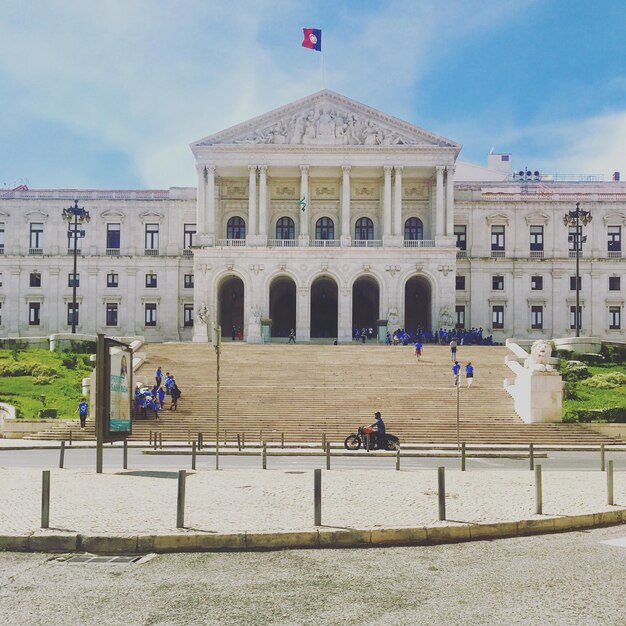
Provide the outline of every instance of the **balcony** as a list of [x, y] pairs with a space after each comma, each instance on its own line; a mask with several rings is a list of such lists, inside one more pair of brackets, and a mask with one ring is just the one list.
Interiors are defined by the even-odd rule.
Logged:
[[217, 247], [246, 247], [246, 239], [217, 239]]
[[505, 256], [505, 251], [503, 250], [491, 250], [491, 258], [504, 258]]
[[106, 248], [106, 256], [120, 256], [120, 249], [118, 248]]
[[435, 247], [435, 240], [403, 240], [403, 247], [408, 248], [428, 248]]
[[607, 256], [607, 258], [620, 258], [622, 257], [622, 253], [621, 250], [619, 251], [608, 251]]
[[382, 240], [352, 240], [351, 245], [358, 248], [378, 248], [382, 247]]
[[[72, 248], [68, 248], [67, 251], [67, 256], [73, 256], [74, 252], [74, 249]], [[76, 253], [79, 256], [83, 256], [81, 248], [77, 248]]]
[[145, 256], [159, 256], [159, 249], [151, 248], [146, 248], [145, 251]]
[[186, 249], [183, 249], [182, 254], [184, 257], [193, 257], [194, 254], [192, 249], [188, 248], [184, 248]]
[[271, 248], [296, 247], [298, 246], [298, 240], [294, 239], [267, 239], [267, 246]]
[[320, 247], [324, 248], [329, 247], [340, 247], [340, 240], [329, 240], [314, 239], [310, 240], [310, 247]]
[[43, 254], [43, 249], [41, 248], [29, 248], [29, 255], [32, 256], [42, 256]]
[[530, 253], [530, 258], [541, 259], [545, 258], [544, 257], [544, 251], [542, 250], [531, 250]]

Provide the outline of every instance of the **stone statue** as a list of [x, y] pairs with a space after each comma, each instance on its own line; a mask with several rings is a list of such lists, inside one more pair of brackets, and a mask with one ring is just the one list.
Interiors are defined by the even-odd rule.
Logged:
[[554, 367], [549, 362], [551, 357], [553, 344], [549, 341], [545, 340], [537, 340], [532, 344], [530, 356], [524, 360], [524, 368], [528, 369], [532, 371], [545, 372], [554, 371]]
[[453, 323], [453, 320], [450, 307], [448, 306], [444, 306], [441, 311], [440, 318], [439, 326], [442, 328], [452, 327]]

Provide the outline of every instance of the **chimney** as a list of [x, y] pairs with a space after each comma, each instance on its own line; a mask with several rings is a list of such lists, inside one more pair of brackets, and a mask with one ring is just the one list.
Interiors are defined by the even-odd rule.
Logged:
[[511, 173], [511, 153], [489, 153], [488, 158], [487, 169], [501, 172], [507, 174]]

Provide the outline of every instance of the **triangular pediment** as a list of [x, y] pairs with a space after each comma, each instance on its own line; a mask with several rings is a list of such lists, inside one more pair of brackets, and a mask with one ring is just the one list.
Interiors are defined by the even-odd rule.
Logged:
[[312, 95], [190, 144], [192, 149], [203, 146], [223, 145], [302, 146], [310, 147], [321, 146], [388, 146], [417, 146], [451, 148], [458, 154], [461, 148], [459, 144], [328, 90], [323, 90]]

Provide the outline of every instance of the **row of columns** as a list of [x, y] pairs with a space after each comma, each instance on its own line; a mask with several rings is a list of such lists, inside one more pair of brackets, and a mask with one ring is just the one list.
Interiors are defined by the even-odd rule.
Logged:
[[[403, 166], [384, 166], [383, 215], [383, 237], [402, 237], [402, 176]], [[247, 231], [249, 235], [267, 237], [267, 165], [250, 165], [249, 170], [249, 182]], [[436, 237], [453, 236], [454, 224], [454, 167], [436, 166], [436, 200], [434, 221]], [[197, 224], [198, 234], [215, 238], [217, 234], [215, 196], [215, 165], [200, 165], [198, 169], [199, 180], [198, 191], [198, 211]], [[342, 171], [341, 218], [341, 241], [350, 241], [350, 179], [351, 165], [343, 165]], [[300, 198], [306, 211], [309, 207], [309, 165], [300, 165]], [[308, 220], [303, 218], [300, 222], [300, 237], [308, 238]], [[392, 193], [392, 173], [393, 175], [393, 196]]]

